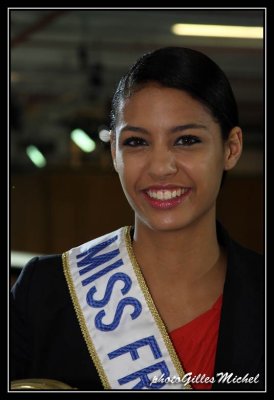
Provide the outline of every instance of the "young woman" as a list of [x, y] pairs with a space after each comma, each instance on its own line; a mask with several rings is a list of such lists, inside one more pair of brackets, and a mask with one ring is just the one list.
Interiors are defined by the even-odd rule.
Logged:
[[135, 213], [134, 226], [123, 228], [75, 248], [60, 256], [36, 258], [27, 265], [12, 292], [13, 315], [11, 329], [11, 379], [36, 378], [56, 379], [83, 390], [117, 389], [126, 390], [264, 390], [264, 266], [262, 257], [234, 242], [216, 219], [216, 201], [225, 173], [236, 165], [242, 150], [242, 133], [238, 120], [237, 106], [229, 83], [223, 72], [211, 59], [199, 52], [187, 48], [171, 47], [157, 50], [141, 57], [121, 80], [113, 99], [111, 135], [111, 149], [114, 166], [119, 176], [125, 194]]

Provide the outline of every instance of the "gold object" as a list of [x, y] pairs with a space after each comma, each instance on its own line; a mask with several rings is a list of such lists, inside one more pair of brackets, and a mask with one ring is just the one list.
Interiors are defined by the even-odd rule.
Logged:
[[32, 379], [27, 379], [15, 380], [11, 381], [11, 390], [48, 390], [52, 389], [61, 390], [74, 390], [77, 388], [74, 388], [63, 382], [57, 380], [49, 379], [40, 379], [34, 378]]

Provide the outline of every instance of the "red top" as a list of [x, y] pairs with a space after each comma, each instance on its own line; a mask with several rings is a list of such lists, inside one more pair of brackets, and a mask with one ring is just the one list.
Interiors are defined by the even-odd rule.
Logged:
[[190, 377], [195, 379], [196, 375], [196, 382], [190, 382], [193, 389], [203, 390], [207, 390], [211, 389], [212, 383], [203, 383], [206, 377], [210, 378], [214, 378], [214, 369], [218, 335], [220, 318], [222, 303], [222, 294], [214, 304], [211, 309], [196, 318], [185, 325], [176, 329], [169, 333], [172, 342], [179, 358], [183, 366], [185, 373], [190, 372], [192, 373]]

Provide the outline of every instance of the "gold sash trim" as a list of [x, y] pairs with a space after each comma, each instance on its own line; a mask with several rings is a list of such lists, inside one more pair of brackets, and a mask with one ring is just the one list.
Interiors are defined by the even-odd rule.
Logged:
[[98, 356], [89, 333], [86, 327], [85, 319], [76, 294], [69, 269], [67, 253], [63, 253], [62, 257], [63, 265], [64, 272], [69, 289], [70, 294], [72, 299], [74, 308], [79, 322], [80, 327], [90, 355], [93, 361], [100, 378], [105, 389], [111, 389], [110, 385], [100, 360]]
[[[152, 298], [149, 291], [139, 265], [136, 259], [135, 255], [133, 251], [130, 233], [131, 226], [126, 226], [124, 231], [127, 250], [135, 273], [137, 277], [138, 282], [145, 297], [150, 311], [153, 316], [156, 323], [160, 331], [164, 341], [169, 353], [171, 359], [181, 380], [184, 377], [185, 373], [178, 357], [173, 346], [168, 334], [166, 327], [159, 314]], [[189, 384], [185, 386], [187, 390], [192, 390], [192, 388]]]

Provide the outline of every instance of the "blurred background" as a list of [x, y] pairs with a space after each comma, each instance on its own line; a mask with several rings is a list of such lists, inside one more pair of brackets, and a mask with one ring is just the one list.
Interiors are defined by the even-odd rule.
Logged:
[[232, 32], [232, 26], [263, 27], [266, 17], [264, 9], [157, 9], [151, 10], [127, 9], [123, 10], [105, 9], [9, 9], [10, 53], [10, 247], [12, 251], [11, 267], [21, 266], [25, 261], [22, 255], [58, 253], [122, 226], [133, 223], [133, 214], [121, 190], [119, 180], [113, 169], [106, 132], [109, 126], [110, 103], [115, 88], [120, 78], [137, 58], [146, 52], [165, 46], [186, 46], [203, 52], [213, 59], [226, 73], [231, 83], [239, 107], [240, 119], [244, 134], [244, 152], [238, 166], [229, 174], [218, 201], [218, 217], [236, 240], [261, 253], [264, 249], [264, 154], [265, 138], [264, 115], [264, 39], [238, 38], [178, 35], [173, 33], [173, 24], [213, 24], [228, 26], [225, 31]]

